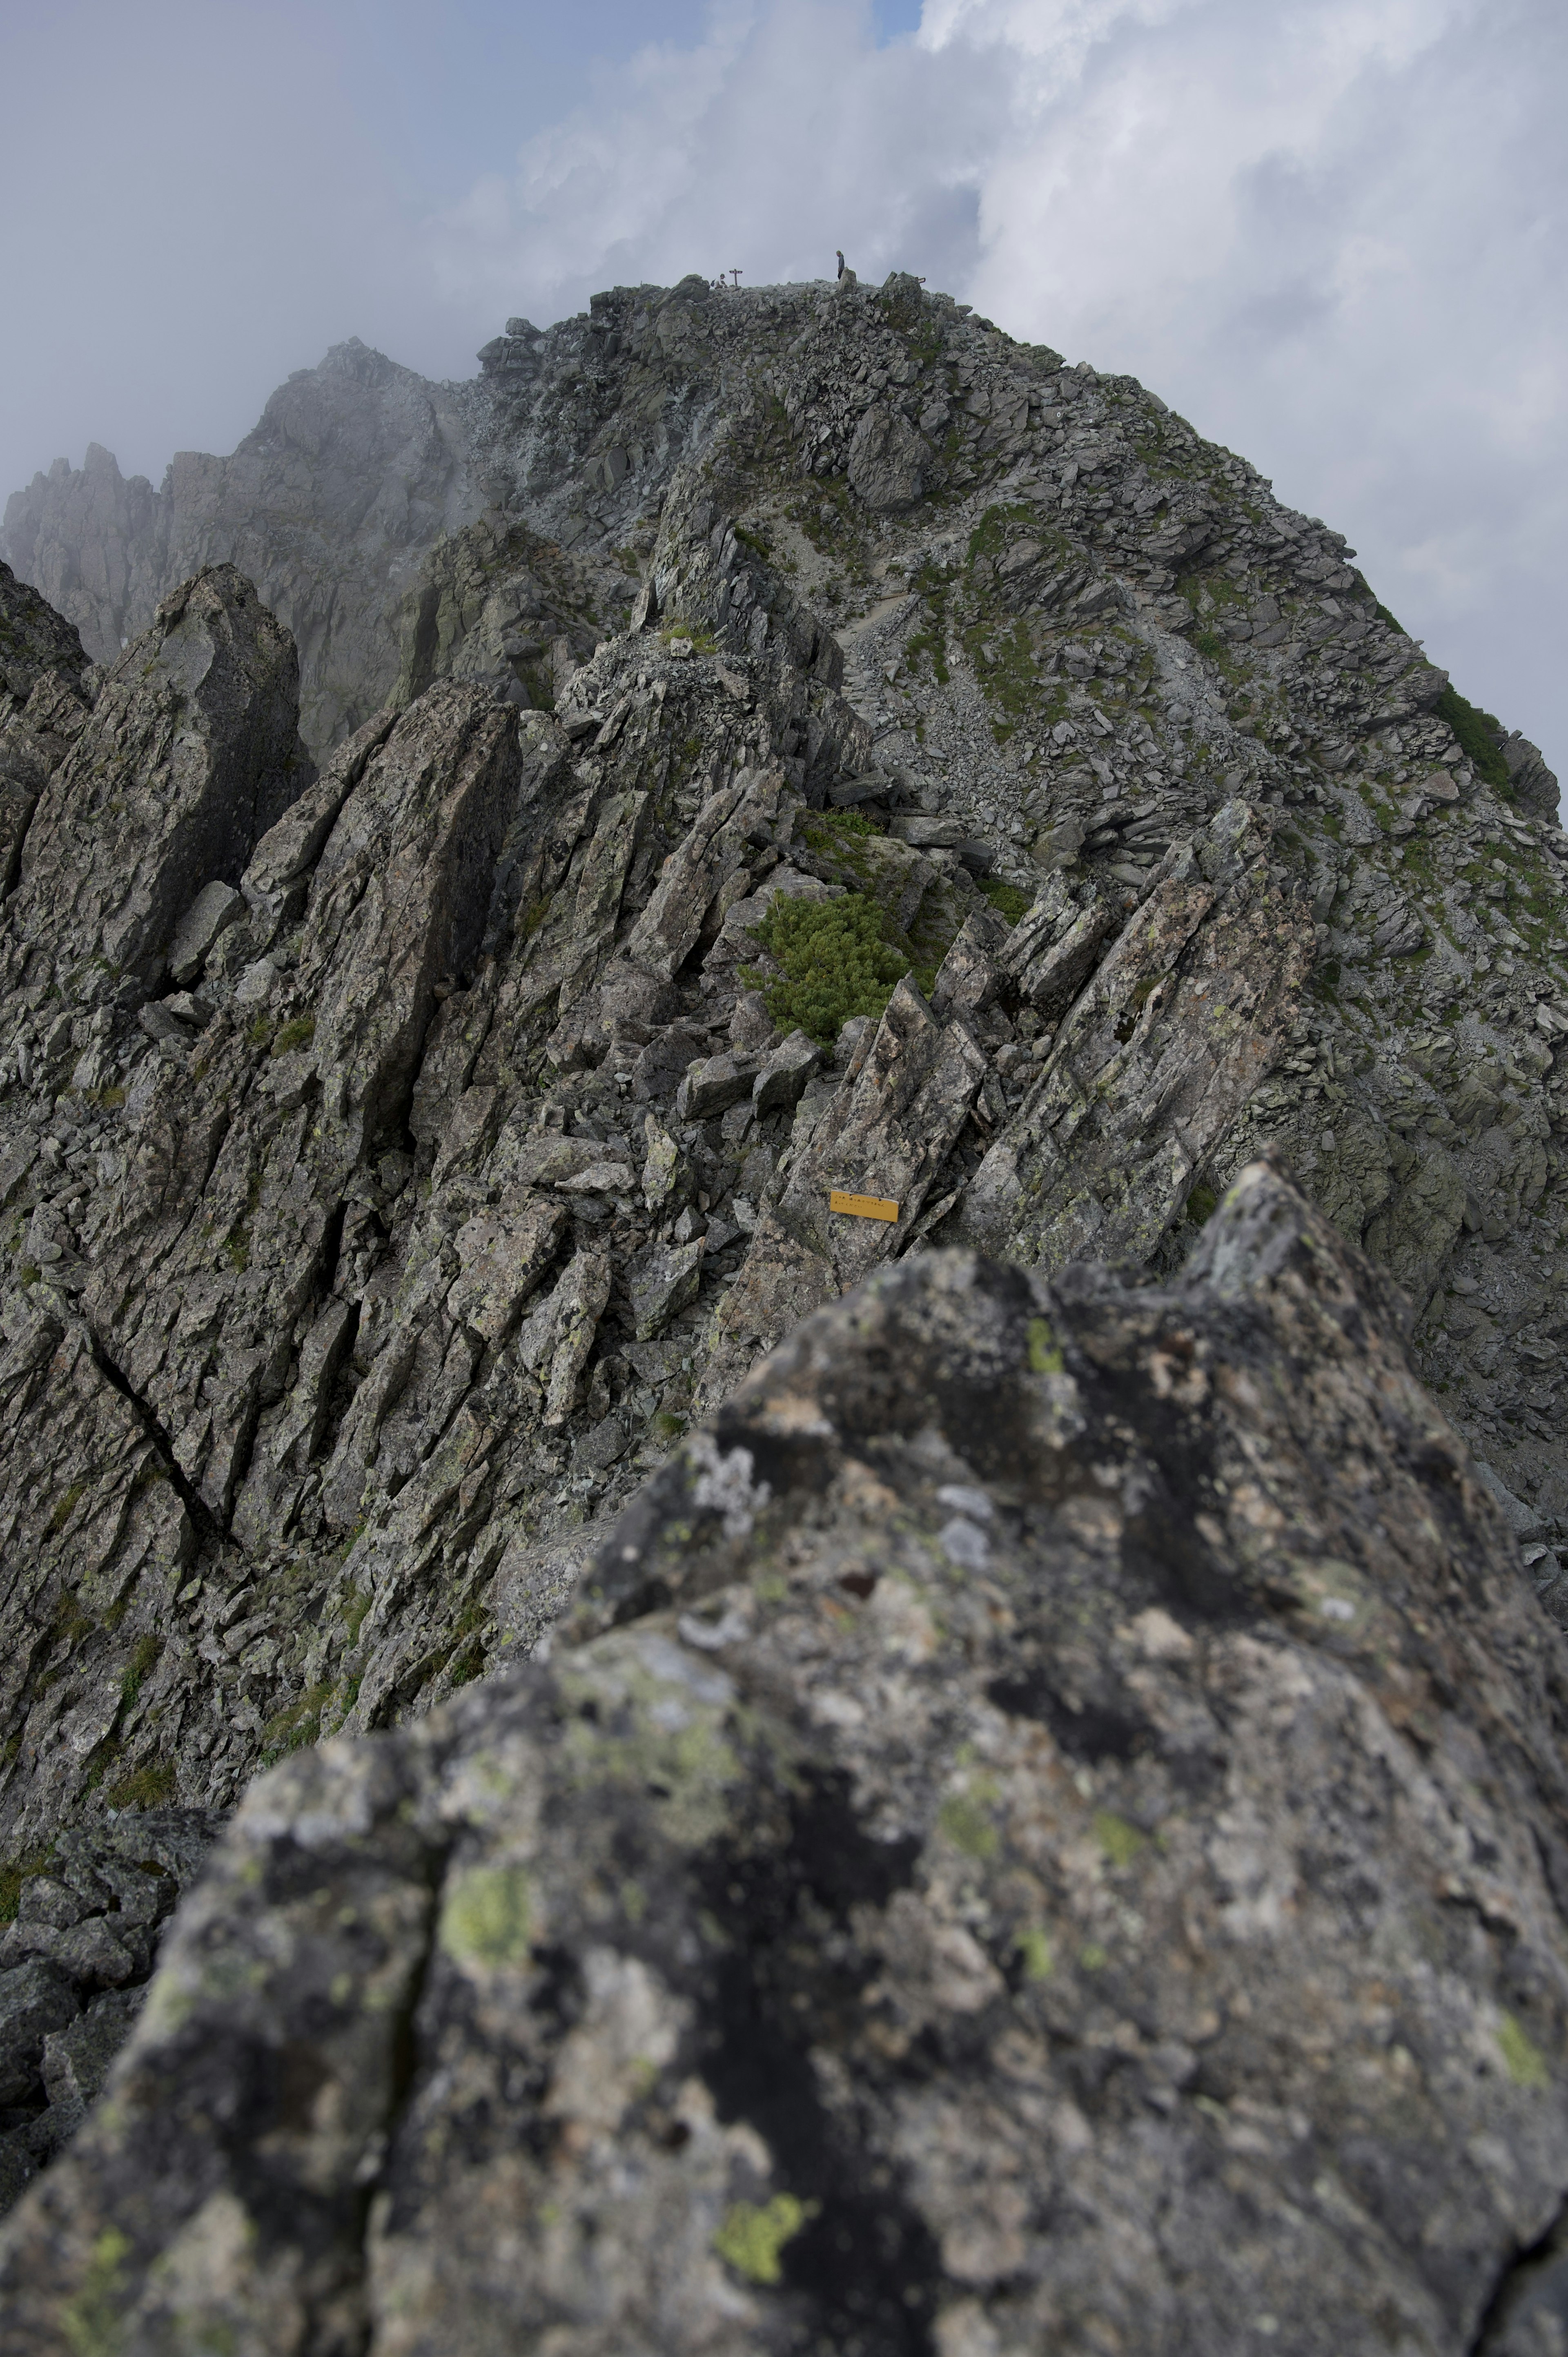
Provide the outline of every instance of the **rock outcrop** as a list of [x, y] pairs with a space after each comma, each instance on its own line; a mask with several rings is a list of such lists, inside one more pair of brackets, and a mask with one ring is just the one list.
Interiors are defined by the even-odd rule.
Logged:
[[124, 479], [111, 453], [92, 445], [80, 470], [61, 460], [7, 503], [2, 553], [81, 631], [90, 656], [105, 668], [151, 625], [158, 604], [203, 566], [235, 563], [294, 635], [303, 662], [305, 733], [318, 751], [337, 744], [381, 705], [396, 675], [400, 602], [439, 535], [472, 520], [486, 503], [468, 458], [464, 391], [433, 384], [350, 338], [313, 370], [296, 371], [270, 399], [257, 425], [230, 457], [181, 451], [157, 490], [142, 476]]
[[[69, 624], [0, 576], [7, 678], [0, 710], [0, 1328], [7, 1441], [0, 1473], [0, 1915], [53, 1905], [60, 1844], [166, 1811], [227, 1812], [257, 1770], [324, 1738], [408, 1727], [497, 1674], [549, 1642], [598, 1642], [587, 1581], [651, 1474], [745, 1519], [726, 1416], [760, 1359], [858, 1286], [934, 1286], [924, 1255], [957, 1249], [980, 1288], [1039, 1287], [1092, 1258], [1125, 1318], [1243, 1218], [1214, 1208], [1262, 1150], [1281, 1156], [1316, 1209], [1279, 1214], [1384, 1334], [1357, 1382], [1410, 1386], [1360, 1249], [1410, 1303], [1410, 1355], [1465, 1443], [1462, 1561], [1490, 1565], [1507, 1528], [1520, 1613], [1563, 1612], [1568, 1481], [1557, 1434], [1568, 1205], [1564, 870], [1541, 758], [1464, 703], [1377, 604], [1340, 544], [1132, 383], [1070, 369], [899, 279], [881, 291], [623, 289], [545, 337], [516, 321], [445, 410], [363, 357], [281, 394], [241, 477], [263, 555], [274, 458], [293, 490], [301, 585], [338, 616], [349, 690], [306, 647], [318, 770], [300, 741], [295, 646], [225, 552], [149, 608], [146, 631], [96, 671]], [[431, 498], [392, 548], [348, 457], [319, 500], [302, 417], [319, 400], [322, 447], [383, 459], [428, 428]], [[54, 2147], [42, 2053], [58, 1963], [27, 1951], [0, 1971], [29, 2040], [18, 2169]], [[1007, 2345], [1002, 2323], [945, 2324], [956, 2357]], [[1329, 1415], [1331, 1352], [1301, 1413]], [[476, 451], [489, 468], [481, 515], [464, 506]]]
[[1243, 1172], [1176, 1281], [1155, 1288], [1073, 1266], [1054, 1281], [959, 1251], [916, 1257], [811, 1318], [670, 1461], [603, 1549], [546, 1662], [483, 1685], [400, 1735], [304, 1755], [255, 1787], [181, 1916], [107, 2100], [6, 2229], [0, 2271], [11, 2348], [193, 2346], [459, 2353], [537, 2341], [556, 2350], [1169, 2351], [1272, 2345], [1294, 2356], [1540, 2348], [1508, 2320], [1555, 2304], [1520, 2258], [1558, 2229], [1568, 2183], [1563, 2089], [1568, 1994], [1568, 1652], [1519, 1577], [1513, 1543], [1461, 1444], [1408, 1369], [1400, 1297], [1266, 1165]]
[[[234, 886], [258, 838], [283, 814], [310, 776], [310, 764], [297, 736], [297, 670], [293, 642], [231, 565], [202, 573], [158, 608], [153, 630], [129, 647], [105, 675], [92, 710], [42, 792], [21, 846], [18, 888], [7, 904], [6, 978], [96, 998], [107, 987], [133, 1008], [147, 999], [164, 976], [177, 926], [200, 888], [212, 880]], [[92, 968], [103, 988], [81, 984], [84, 968]]]
[[10, 893], [15, 885], [22, 844], [48, 776], [82, 727], [90, 707], [93, 675], [77, 632], [41, 597], [0, 564], [0, 897]]

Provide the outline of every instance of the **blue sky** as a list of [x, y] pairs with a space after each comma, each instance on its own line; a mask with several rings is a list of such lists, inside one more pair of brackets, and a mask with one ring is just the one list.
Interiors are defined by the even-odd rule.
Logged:
[[56, 0], [48, 10], [0, 5], [0, 199], [8, 225], [0, 400], [0, 495], [94, 438], [156, 480], [176, 448], [231, 448], [282, 377], [355, 333], [430, 375], [471, 374], [475, 350], [514, 310], [548, 324], [604, 285], [740, 264], [751, 280], [820, 274], [841, 242], [865, 276], [911, 266], [1020, 334], [1142, 379], [1202, 429], [1252, 458], [1287, 500], [1348, 533], [1378, 591], [1467, 692], [1568, 764], [1563, 547], [1568, 537], [1567, 10], [1561, 0]]

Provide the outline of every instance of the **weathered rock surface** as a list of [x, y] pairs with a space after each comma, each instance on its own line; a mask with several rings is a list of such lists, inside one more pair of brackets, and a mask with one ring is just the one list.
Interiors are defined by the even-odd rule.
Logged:
[[104, 2346], [472, 2352], [537, 2341], [555, 2350], [1170, 2351], [1466, 2352], [1509, 2299], [1514, 2262], [1555, 2228], [1568, 2190], [1568, 1805], [1565, 1641], [1519, 1578], [1512, 1544], [1463, 1447], [1408, 1369], [1400, 1300], [1270, 1168], [1244, 1172], [1176, 1281], [1155, 1289], [1075, 1266], [1054, 1281], [957, 1252], [915, 1259], [815, 1316], [677, 1453], [608, 1542], [550, 1654], [395, 1736], [304, 1756], [255, 1787], [182, 1914], [105, 2103], [5, 2231], [0, 2284], [17, 2355], [73, 2343], [89, 2315]]
[[107, 673], [91, 713], [42, 792], [22, 845], [18, 888], [7, 905], [9, 979], [57, 986], [90, 966], [139, 1004], [158, 985], [177, 922], [209, 879], [234, 886], [258, 838], [283, 813], [308, 779], [311, 766], [296, 734], [297, 675], [293, 643], [231, 565], [204, 572], [159, 608], [154, 630], [129, 648]]
[[92, 673], [77, 631], [38, 594], [0, 563], [0, 895], [8, 894], [14, 887], [22, 843], [48, 775], [84, 725], [91, 700]]
[[38, 591], [16, 577], [9, 566], [0, 564], [0, 687], [12, 709], [24, 708], [39, 680], [56, 673], [79, 683], [90, 666], [78, 632]]
[[154, 1808], [131, 1810], [116, 1821], [68, 1831], [52, 1845], [48, 1865], [21, 1882], [16, 1915], [0, 1938], [0, 2206], [8, 2208], [24, 2187], [78, 2129], [139, 2010], [166, 1927], [180, 1892], [192, 1883], [223, 1820], [213, 1813]]
[[[260, 554], [292, 488], [300, 597], [331, 608], [347, 686], [306, 633], [317, 772], [297, 739], [294, 646], [231, 563], [184, 582], [101, 675], [66, 626], [0, 580], [30, 651], [0, 710], [5, 896], [0, 938], [0, 1856], [24, 1921], [59, 1841], [156, 1808], [231, 1809], [257, 1769], [324, 1737], [401, 1727], [533, 1651], [645, 1482], [800, 1323], [881, 1269], [896, 1290], [954, 1240], [1043, 1284], [1085, 1256], [1173, 1281], [1239, 1170], [1276, 1145], [1322, 1213], [1410, 1297], [1414, 1364], [1441, 1393], [1524, 1579], [1560, 1611], [1568, 1511], [1558, 1403], [1565, 1222], [1563, 868], [1541, 757], [1452, 696], [1326, 534], [1141, 391], [1011, 342], [912, 283], [725, 296], [695, 283], [618, 292], [546, 338], [514, 321], [428, 464], [446, 490], [394, 540], [363, 490], [424, 397], [363, 361], [289, 394], [243, 480]], [[106, 1979], [27, 2062], [26, 2165], [61, 2133], [124, 2019]], [[779, 911], [825, 931], [854, 918], [880, 941], [877, 988], [786, 970]], [[722, 1505], [736, 1477], [709, 1426], [693, 1477]], [[328, 494], [290, 418], [320, 395]], [[1006, 2346], [1004, 2329], [959, 2319], [940, 2357]], [[897, 1205], [891, 1221], [832, 1212], [832, 1189]], [[473, 521], [461, 488], [477, 450], [495, 468]], [[106, 1952], [102, 1926], [69, 1945], [73, 1970]]]

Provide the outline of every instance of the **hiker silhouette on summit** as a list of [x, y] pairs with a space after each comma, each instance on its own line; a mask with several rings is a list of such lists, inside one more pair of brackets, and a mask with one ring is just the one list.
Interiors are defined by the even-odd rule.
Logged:
[[844, 254], [842, 249], [836, 250], [837, 268], [836, 275], [841, 281], [845, 273], [846, 266]]

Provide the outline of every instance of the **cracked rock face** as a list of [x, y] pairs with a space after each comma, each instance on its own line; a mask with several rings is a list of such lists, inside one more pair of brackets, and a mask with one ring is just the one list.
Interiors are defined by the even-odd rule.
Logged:
[[127, 650], [106, 675], [91, 713], [45, 788], [22, 844], [18, 888], [7, 905], [6, 958], [13, 980], [83, 991], [84, 967], [144, 1000], [161, 981], [177, 923], [209, 881], [236, 882], [257, 839], [295, 798], [310, 771], [295, 725], [297, 671], [293, 643], [231, 565], [203, 573], [159, 608], [153, 630]]
[[[231, 560], [253, 580], [299, 645], [305, 735], [318, 759], [441, 675], [473, 680], [525, 710], [559, 708], [572, 752], [612, 751], [638, 673], [593, 651], [634, 621], [646, 644], [691, 640], [693, 667], [726, 705], [663, 748], [748, 749], [820, 802], [869, 813], [932, 858], [1034, 893], [1054, 873], [1072, 902], [988, 1051], [1033, 1050], [1015, 1017], [1056, 1026], [1095, 971], [1124, 892], [1144, 893], [1162, 861], [1232, 798], [1271, 816], [1266, 875], [1231, 877], [1224, 922], [1238, 948], [1278, 925], [1286, 952], [1272, 983], [1247, 979], [1210, 925], [1213, 992], [1176, 977], [1087, 1032], [1026, 1114], [1017, 1062], [978, 1094], [970, 1141], [999, 1151], [957, 1232], [1000, 1249], [1016, 1219], [1046, 1252], [1186, 1249], [1203, 1207], [1261, 1145], [1276, 1143], [1341, 1232], [1394, 1271], [1418, 1305], [1417, 1358], [1503, 1486], [1541, 1580], [1559, 1580], [1568, 1508], [1558, 1429], [1568, 975], [1558, 957], [1568, 859], [1552, 776], [1535, 747], [1464, 703], [1374, 597], [1340, 535], [1286, 509], [1248, 463], [1205, 442], [1135, 381], [1060, 362], [897, 273], [884, 287], [617, 288], [547, 331], [510, 320], [467, 385], [434, 386], [352, 341], [274, 394], [256, 430], [230, 458], [183, 456], [156, 493], [95, 447], [12, 500], [0, 551], [110, 662], [199, 564]], [[16, 713], [0, 736], [0, 889], [59, 744]], [[809, 687], [780, 703], [755, 673], [785, 654]], [[1180, 878], [1164, 904], [1174, 949], [1193, 891]], [[83, 711], [75, 688], [48, 690], [69, 735]], [[615, 766], [638, 792], [634, 728]]]
[[1557, 2096], [1568, 1976], [1568, 1788], [1563, 1769], [1564, 1643], [1520, 1580], [1501, 1517], [1404, 1358], [1402, 1303], [1268, 1165], [1244, 1172], [1184, 1271], [1158, 1288], [1074, 1266], [1054, 1281], [958, 1251], [917, 1257], [811, 1318], [676, 1454], [604, 1546], [549, 1654], [393, 1736], [303, 1756], [254, 1787], [184, 1910], [103, 2105], [7, 2227], [0, 2269], [12, 2346], [52, 2350], [89, 2309], [126, 2352], [190, 2343], [457, 2353], [494, 2348], [963, 2351], [1243, 2348], [1261, 2333], [1286, 2352], [1468, 2351], [1483, 2323], [1541, 2296], [1509, 2263], [1551, 2230], [1568, 2184], [1568, 2133]]
[[[1349, 1945], [1442, 1961], [1326, 2034], [1337, 2153], [1362, 2116], [1340, 2052], [1414, 2058], [1402, 2127], [1379, 2110], [1347, 2188], [1369, 2266], [1410, 2241], [1398, 2199], [1469, 2269], [1453, 2313], [1525, 2315], [1523, 2276], [1501, 2285], [1502, 2194], [1420, 2174], [1514, 2127], [1485, 2125], [1498, 2052], [1521, 2099], [1560, 2049], [1541, 1995], [1557, 1966], [1454, 1962], [1452, 1921], [1499, 1939], [1507, 1863], [1483, 1901], [1454, 1900], [1440, 1939], [1415, 1895], [1437, 1837], [1412, 1802], [1384, 1849], [1289, 1813], [1328, 1813], [1336, 1742], [1377, 1706], [1435, 1777], [1432, 1710], [1455, 1760], [1548, 1707], [1568, 1492], [1557, 1430], [1568, 972], [1559, 962], [1567, 840], [1534, 749], [1455, 699], [1322, 527], [1294, 515], [1132, 382], [1065, 368], [906, 281], [720, 296], [700, 284], [620, 292], [541, 337], [525, 321], [489, 347], [476, 384], [439, 404], [371, 357], [299, 382], [230, 467], [251, 486], [246, 538], [145, 609], [147, 628], [94, 671], [69, 623], [0, 576], [0, 2015], [23, 2028], [10, 2190], [69, 2135], [145, 1983], [106, 1901], [77, 1917], [61, 1843], [196, 1811], [231, 1811], [257, 1770], [317, 1740], [400, 1731], [385, 1752], [355, 1753], [414, 1796], [406, 1874], [446, 1886], [419, 1727], [439, 1706], [442, 1744], [488, 1743], [481, 1679], [556, 1646], [550, 1676], [607, 1636], [607, 1623], [706, 1611], [689, 1580], [735, 1578], [771, 1611], [776, 1573], [746, 1552], [771, 1512], [799, 1525], [803, 1564], [840, 1506], [733, 1421], [768, 1352], [815, 1334], [856, 1367], [866, 1303], [1023, 1300], [1041, 1399], [1069, 1362], [1081, 1393], [1097, 1344], [1071, 1302], [1104, 1301], [1119, 1334], [1195, 1286], [1213, 1363], [1095, 1376], [1101, 1407], [1041, 1431], [1084, 1472], [1019, 1522], [978, 1443], [944, 1426], [931, 1491], [899, 1451], [865, 1477], [881, 1569], [819, 1586], [881, 1627], [903, 1592], [906, 1501], [953, 1587], [924, 1589], [933, 1662], [958, 1641], [989, 1698], [953, 1742], [991, 1742], [983, 1710], [1042, 1729], [1040, 1887], [1069, 1928], [1016, 1919], [987, 1877], [990, 1785], [857, 1817], [905, 1706], [882, 1668], [844, 1680], [820, 1752], [825, 1831], [871, 1879], [783, 1863], [767, 1936], [715, 1884], [667, 1937], [821, 1949], [778, 2001], [837, 2022], [886, 1973], [953, 1953], [982, 1992], [1069, 1986], [1090, 2009], [1047, 2039], [1031, 2136], [1067, 2120], [1049, 2194], [1006, 2192], [1006, 2138], [952, 2123], [936, 2094], [901, 2127], [887, 2112], [865, 2184], [898, 2201], [862, 2233], [892, 2255], [818, 2315], [795, 2298], [804, 2273], [827, 2282], [829, 2196], [779, 2156], [821, 2146], [822, 2181], [849, 2201], [843, 2139], [881, 2100], [879, 2028], [787, 2064], [834, 2126], [769, 2126], [694, 2059], [718, 1982], [586, 1929], [661, 1825], [660, 1766], [615, 1863], [584, 1834], [575, 1961], [516, 2067], [452, 2062], [533, 2110], [521, 2147], [546, 2174], [630, 2115], [589, 2018], [659, 2070], [683, 2072], [647, 2136], [722, 2188], [717, 2226], [670, 2179], [672, 2305], [603, 2329], [970, 2353], [1058, 2331], [1058, 2309], [1003, 2310], [1027, 2237], [1105, 2236], [1086, 2281], [1132, 2265], [1117, 2236], [1158, 2243], [1165, 2308], [1106, 2310], [1081, 2345], [1179, 2341], [1198, 2311], [1157, 2208], [1076, 2207], [1069, 2098], [1099, 2136], [1107, 2054], [1174, 2043], [1104, 2185], [1214, 2181], [1239, 2199], [1258, 2149], [1326, 2116], [1273, 2050], [1205, 2078], [1207, 2043], [1126, 1996], [1093, 2014], [1100, 1952], [1208, 1971], [1228, 1943], [1305, 2024], [1338, 1908]], [[1423, 1668], [1432, 1707], [1377, 1682], [1407, 1660], [1366, 1598], [1429, 1541], [1458, 1566], [1407, 1626], [1437, 1645], [1466, 1582], [1511, 1576], [1481, 1697]], [[817, 1726], [806, 1685], [760, 1669], [735, 1725], [773, 1730], [709, 1796], [736, 1855], [789, 1860], [787, 1724]], [[424, 1917], [391, 1867], [364, 1886], [400, 1925], [361, 2021], [365, 2073], [342, 2144], [371, 2175], [403, 1993], [425, 1985]], [[1169, 1430], [1285, 1413], [1298, 1450], [1324, 1452], [1282, 1489], [1170, 1458]], [[360, 2331], [364, 2202], [345, 2193], [300, 2262], [298, 2299]], [[394, 564], [390, 508], [333, 503], [428, 427], [445, 539], [412, 491]], [[301, 652], [233, 558], [270, 564], [274, 459], [313, 553], [276, 592]], [[1169, 1895], [1144, 1898], [1187, 1803], [1218, 1896], [1179, 1932]], [[963, 1889], [865, 1842], [918, 1842], [950, 1797], [983, 1848]], [[577, 1708], [503, 1684], [552, 1792], [575, 1756]], [[1237, 1340], [1267, 1289], [1260, 1205], [1294, 1242], [1291, 1340]], [[228, 2190], [177, 2264], [195, 2282], [251, 2245]], [[1551, 2138], [1531, 2145], [1510, 2215], [1521, 2248], [1550, 2226]], [[1233, 1621], [1212, 1601], [1244, 1523], [1275, 1566]], [[1155, 1784], [1137, 1695], [1199, 1731]], [[1438, 1441], [1363, 1440], [1356, 1402], [1394, 1399]], [[923, 2028], [886, 2029], [884, 2091], [926, 2067]], [[1271, 2182], [1272, 2219], [1316, 2183], [1311, 2139]], [[97, 509], [34, 489], [85, 561]], [[1359, 1307], [1332, 1331], [1306, 1317], [1307, 1270]], [[1387, 2310], [1420, 2347], [1424, 2260]], [[576, 2224], [537, 2279], [586, 2281]], [[1303, 1603], [1278, 1564], [1348, 1566]], [[803, 1376], [800, 1445], [840, 1428]]]

